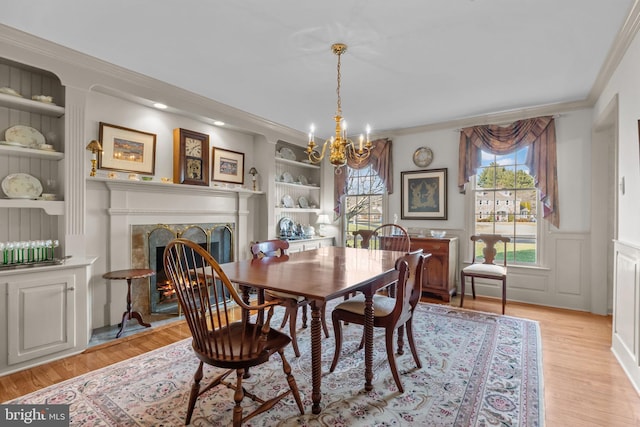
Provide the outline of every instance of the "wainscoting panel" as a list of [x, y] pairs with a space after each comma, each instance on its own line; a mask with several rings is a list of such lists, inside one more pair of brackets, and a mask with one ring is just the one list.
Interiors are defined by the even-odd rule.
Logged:
[[573, 239], [558, 239], [556, 242], [556, 254], [562, 254], [562, 262], [557, 264], [556, 274], [557, 294], [581, 295], [582, 291], [581, 287], [582, 283], [581, 279], [583, 268], [582, 262], [584, 249], [584, 241], [571, 238]]
[[635, 387], [640, 391], [640, 349], [638, 344], [640, 337], [640, 303], [639, 299], [640, 279], [640, 247], [617, 241], [615, 245], [614, 274], [614, 295], [612, 345], [612, 350], [625, 370]]

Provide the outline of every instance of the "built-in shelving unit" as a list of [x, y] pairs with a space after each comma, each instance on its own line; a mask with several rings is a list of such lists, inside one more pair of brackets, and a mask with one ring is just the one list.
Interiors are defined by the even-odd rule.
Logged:
[[[0, 57], [0, 86], [15, 90], [21, 96], [0, 92], [0, 133], [16, 125], [30, 126], [40, 132], [45, 138], [45, 142], [53, 147], [52, 151], [13, 145], [0, 144], [0, 183], [7, 176], [17, 173], [28, 174], [39, 180], [43, 187], [43, 193], [55, 193], [55, 200], [36, 200], [16, 198], [8, 198], [0, 191], [0, 241], [23, 240], [58, 239], [63, 244], [65, 205], [64, 200], [64, 174], [62, 169], [64, 165], [64, 108], [65, 90], [58, 77], [50, 72], [6, 59]], [[30, 98], [37, 95], [51, 96], [54, 101], [50, 103], [33, 100]], [[0, 136], [0, 141], [6, 140], [3, 132]]]
[[[275, 159], [276, 163], [275, 186], [275, 212], [276, 224], [284, 217], [290, 218], [293, 222], [305, 225], [315, 225], [317, 214], [321, 213], [321, 166], [309, 163], [305, 152], [302, 147], [280, 141], [276, 146]], [[288, 195], [290, 204], [288, 207], [285, 199]]]

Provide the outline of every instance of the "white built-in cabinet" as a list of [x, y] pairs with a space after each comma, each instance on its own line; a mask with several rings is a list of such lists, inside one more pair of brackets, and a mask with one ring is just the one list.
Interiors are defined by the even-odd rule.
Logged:
[[[55, 151], [0, 144], [0, 182], [11, 174], [26, 173], [39, 180], [45, 192], [56, 194], [56, 200], [9, 199], [0, 191], [0, 242], [40, 240], [59, 240], [61, 247], [57, 248], [54, 257], [61, 258], [64, 253], [65, 221], [64, 183], [65, 151], [65, 89], [58, 77], [47, 71], [0, 57], [0, 88], [11, 88], [21, 96], [0, 92], [0, 141], [5, 141], [5, 130], [16, 125], [29, 126], [39, 131]], [[90, 337], [91, 327], [90, 305], [88, 301], [88, 283], [93, 259], [69, 259], [56, 265], [8, 267], [0, 264], [0, 335], [0, 375], [85, 350]], [[53, 102], [48, 103], [32, 100], [34, 95], [45, 95], [53, 97]]]
[[334, 245], [334, 241], [333, 237], [318, 237], [306, 240], [294, 241], [289, 242], [290, 246], [288, 251], [290, 254], [293, 253], [317, 249]]
[[7, 283], [7, 293], [8, 359], [9, 365], [65, 350], [73, 347], [75, 342], [74, 334], [76, 305], [75, 301], [76, 279], [74, 275], [67, 272], [56, 272], [42, 279], [31, 279], [24, 280], [23, 276], [14, 277], [14, 281]]
[[89, 288], [88, 284], [92, 260], [71, 259], [62, 265], [0, 271], [0, 306], [5, 315], [0, 316], [0, 375], [6, 374], [82, 351], [86, 348], [91, 335], [90, 322]]

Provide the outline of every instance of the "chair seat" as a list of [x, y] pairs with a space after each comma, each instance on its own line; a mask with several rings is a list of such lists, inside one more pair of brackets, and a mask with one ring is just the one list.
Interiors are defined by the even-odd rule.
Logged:
[[282, 292], [267, 290], [265, 290], [265, 293], [281, 299], [292, 299], [298, 301], [296, 302], [301, 302], [305, 300], [305, 297], [293, 294], [286, 293]]
[[507, 268], [493, 264], [489, 264], [477, 263], [465, 267], [462, 271], [466, 274], [478, 274], [492, 276], [501, 277], [507, 274]]
[[[374, 317], [383, 317], [389, 315], [393, 310], [396, 304], [396, 299], [381, 295], [375, 294], [373, 297], [373, 301]], [[335, 307], [335, 310], [342, 310], [358, 314], [364, 316], [365, 301], [365, 297], [363, 294], [359, 294], [354, 297], [342, 302]]]
[[226, 350], [221, 352], [217, 355], [213, 353], [207, 354], [205, 349], [200, 349], [194, 348], [199, 357], [207, 363], [227, 369], [235, 369], [252, 367], [266, 362], [273, 353], [289, 344], [292, 340], [289, 336], [281, 332], [271, 328], [267, 333], [264, 348], [257, 354], [254, 348], [246, 344], [259, 336], [262, 325], [256, 324], [249, 324], [245, 325], [241, 322], [236, 322], [229, 325], [210, 332], [211, 338], [216, 338], [216, 342], [225, 342]]

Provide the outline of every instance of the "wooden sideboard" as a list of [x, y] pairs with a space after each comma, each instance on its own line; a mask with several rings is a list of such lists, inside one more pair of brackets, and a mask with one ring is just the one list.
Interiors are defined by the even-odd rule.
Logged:
[[423, 249], [423, 252], [433, 254], [427, 259], [426, 273], [423, 277], [422, 286], [422, 292], [438, 295], [444, 300], [449, 302], [451, 298], [456, 292], [456, 278], [458, 274], [458, 237], [442, 238], [418, 237], [411, 237], [411, 250]]

